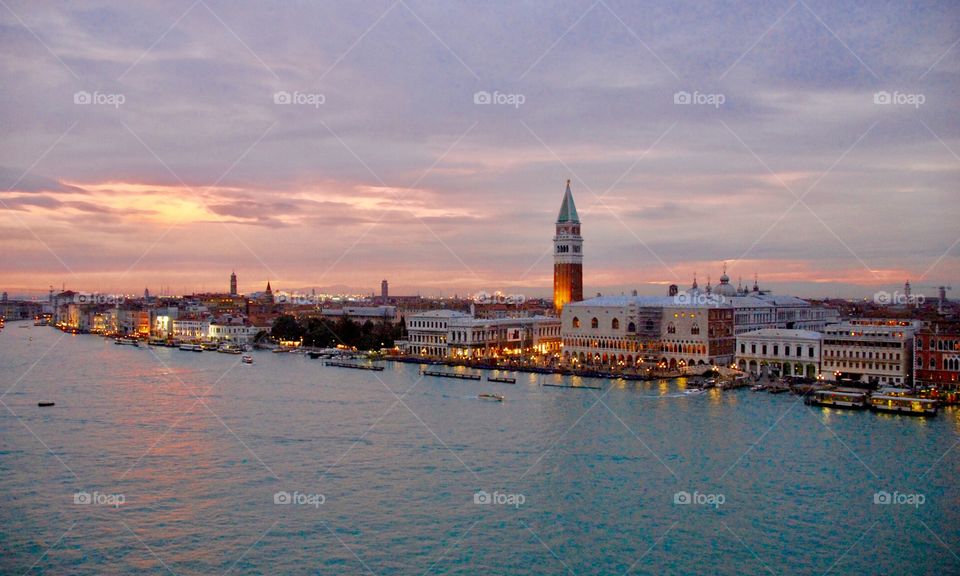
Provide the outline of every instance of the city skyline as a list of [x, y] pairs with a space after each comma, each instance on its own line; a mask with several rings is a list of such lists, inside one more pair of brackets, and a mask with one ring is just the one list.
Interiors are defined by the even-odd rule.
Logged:
[[[223, 290], [224, 276], [235, 268], [245, 293], [271, 282], [279, 289], [375, 293], [385, 277], [395, 294], [458, 295], [497, 290], [549, 297], [552, 279], [550, 235], [564, 181], [571, 179], [584, 229], [584, 294], [629, 292], [654, 294], [719, 275], [725, 261], [733, 282], [759, 277], [766, 288], [807, 297], [861, 297], [911, 281], [928, 298], [960, 276], [955, 209], [960, 143], [951, 104], [958, 87], [956, 7], [944, 3], [919, 12], [894, 5], [871, 7], [802, 3], [702, 9], [570, 3], [553, 8], [519, 7], [516, 28], [498, 26], [499, 10], [479, 8], [467, 21], [434, 5], [407, 2], [359, 7], [310, 7], [292, 13], [270, 6], [227, 11], [218, 3], [57, 10], [13, 2], [2, 14], [6, 49], [3, 121], [8, 128], [0, 169], [4, 287], [11, 294], [44, 294], [48, 286], [136, 294], [168, 285], [175, 292]], [[323, 38], [306, 31], [316, 21], [338, 22]]]

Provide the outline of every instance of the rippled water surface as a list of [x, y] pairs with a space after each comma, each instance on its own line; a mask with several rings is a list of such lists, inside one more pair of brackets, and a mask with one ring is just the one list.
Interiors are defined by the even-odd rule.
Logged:
[[[614, 383], [599, 391], [540, 386], [560, 378], [518, 374], [517, 385], [420, 377], [416, 366], [390, 363], [380, 373], [327, 367], [302, 355], [255, 353], [255, 365], [241, 365], [239, 356], [117, 346], [97, 336], [67, 336], [53, 329], [9, 323], [0, 335], [1, 408], [0, 415], [0, 573], [5, 574], [370, 574], [741, 574], [745, 573], [960, 574], [960, 421], [954, 408], [928, 419], [807, 408], [795, 396], [735, 391], [684, 395], [684, 382]], [[505, 394], [504, 403], [478, 400], [480, 391]], [[879, 490], [904, 504], [874, 504]], [[489, 492], [492, 503], [475, 504], [479, 491]], [[53, 408], [38, 408], [38, 401], [56, 401]]]

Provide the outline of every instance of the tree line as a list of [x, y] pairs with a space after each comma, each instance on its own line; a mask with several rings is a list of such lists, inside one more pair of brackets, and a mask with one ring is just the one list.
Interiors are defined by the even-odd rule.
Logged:
[[374, 350], [384, 347], [393, 347], [395, 340], [405, 338], [405, 322], [402, 317], [399, 323], [375, 322], [368, 320], [360, 324], [347, 317], [341, 317], [337, 319], [311, 317], [299, 320], [291, 315], [282, 315], [274, 320], [270, 334], [274, 339], [297, 341], [302, 340], [304, 346], [323, 348], [334, 347], [341, 344], [363, 350]]

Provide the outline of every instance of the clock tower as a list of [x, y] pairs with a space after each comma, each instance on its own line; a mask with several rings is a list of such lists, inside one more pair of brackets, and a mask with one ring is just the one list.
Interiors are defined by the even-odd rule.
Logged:
[[580, 222], [570, 187], [570, 180], [567, 180], [566, 188], [556, 224], [556, 233], [553, 239], [554, 249], [554, 308], [558, 316], [567, 302], [583, 301], [582, 262], [583, 257], [582, 248], [583, 241], [580, 231]]

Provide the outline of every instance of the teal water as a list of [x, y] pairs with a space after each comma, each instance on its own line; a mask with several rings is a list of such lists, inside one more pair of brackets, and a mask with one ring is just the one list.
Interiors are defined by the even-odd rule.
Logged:
[[[100, 337], [64, 335], [54, 329], [10, 324], [0, 333], [0, 573], [5, 574], [643, 574], [960, 574], [960, 413], [952, 408], [931, 419], [809, 408], [792, 395], [771, 395], [744, 390], [686, 395], [683, 382], [607, 383], [601, 392], [539, 386], [553, 377], [518, 374], [517, 385], [420, 377], [416, 366], [390, 363], [379, 373], [329, 367], [300, 355], [256, 353], [254, 366], [241, 365], [239, 356], [116, 346]], [[504, 403], [478, 400], [480, 391], [505, 394]], [[874, 504], [880, 490], [902, 503]], [[481, 489], [498, 502], [474, 503]], [[274, 503], [285, 492], [300, 503]], [[36, 402], [50, 400], [57, 406], [39, 409]]]

